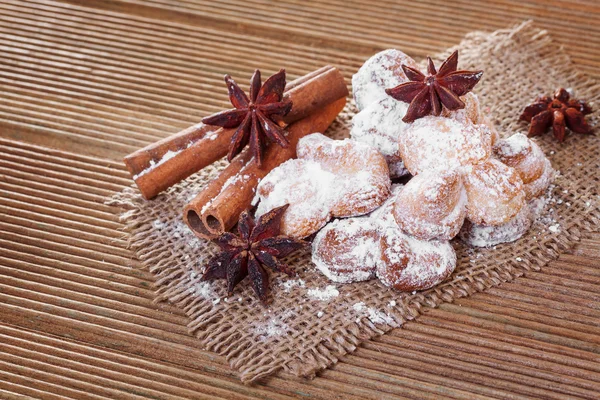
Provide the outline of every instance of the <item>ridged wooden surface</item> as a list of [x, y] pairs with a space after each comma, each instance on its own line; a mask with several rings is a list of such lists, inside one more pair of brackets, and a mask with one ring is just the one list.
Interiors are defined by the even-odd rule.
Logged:
[[372, 52], [395, 45], [418, 57], [456, 43], [468, 30], [501, 28], [531, 16], [548, 28], [581, 68], [599, 78], [600, 9], [597, 2], [493, 1], [477, 6], [465, 1], [439, 2], [278, 1], [267, 5], [260, 1], [225, 0], [218, 2], [193, 0], [5, 1], [0, 3], [0, 226], [0, 398], [86, 399], [109, 398], [184, 398], [235, 399], [334, 398], [345, 399], [416, 398], [542, 398], [546, 399], [599, 398], [600, 384], [600, 235], [592, 235], [543, 271], [428, 312], [416, 321], [366, 344], [312, 381], [281, 375], [252, 386], [243, 386], [222, 357], [202, 350], [186, 331], [184, 314], [170, 305], [153, 303], [153, 280], [127, 249], [115, 210], [102, 204], [105, 197], [131, 183], [119, 159], [128, 152], [198, 121], [201, 116], [226, 106], [221, 75], [226, 71], [244, 79], [259, 65], [266, 75], [284, 65], [292, 78], [329, 62], [343, 68], [348, 78]]

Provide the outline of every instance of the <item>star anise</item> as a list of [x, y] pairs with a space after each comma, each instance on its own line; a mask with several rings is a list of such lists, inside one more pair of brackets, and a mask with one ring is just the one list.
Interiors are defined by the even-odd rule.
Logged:
[[390, 89], [386, 89], [387, 94], [396, 99], [410, 104], [403, 121], [408, 123], [432, 113], [438, 117], [442, 110], [442, 105], [449, 110], [457, 110], [465, 107], [464, 103], [459, 97], [471, 91], [481, 78], [483, 71], [475, 71], [457, 70], [458, 62], [458, 51], [456, 51], [446, 59], [437, 72], [432, 60], [428, 57], [427, 76], [416, 69], [403, 64], [402, 68], [409, 81]]
[[537, 98], [535, 102], [525, 108], [520, 119], [531, 123], [529, 129], [528, 136], [536, 136], [542, 134], [552, 125], [554, 137], [560, 142], [564, 142], [566, 133], [564, 127], [568, 127], [572, 132], [587, 134], [592, 132], [592, 128], [585, 119], [585, 115], [592, 113], [591, 107], [584, 101], [571, 98], [569, 93], [565, 88], [560, 88], [556, 90], [553, 98], [546, 96], [541, 96]]
[[249, 143], [257, 163], [261, 167], [263, 152], [268, 140], [274, 142], [283, 147], [289, 146], [289, 142], [284, 133], [285, 124], [281, 118], [290, 112], [292, 105], [291, 100], [283, 100], [283, 93], [286, 83], [286, 77], [284, 68], [270, 77], [262, 85], [260, 71], [256, 69], [250, 81], [250, 97], [247, 96], [229, 74], [224, 77], [227, 85], [230, 101], [235, 108], [226, 110], [204, 118], [202, 122], [206, 124], [220, 126], [226, 128], [237, 128], [232, 138], [228, 158], [229, 162]]
[[278, 260], [306, 246], [307, 242], [280, 234], [281, 221], [284, 213], [289, 205], [285, 205], [274, 209], [263, 215], [256, 222], [247, 210], [240, 215], [238, 226], [238, 235], [227, 232], [215, 239], [216, 244], [221, 248], [222, 252], [209, 261], [202, 280], [226, 279], [229, 295], [233, 292], [234, 287], [246, 277], [250, 277], [254, 291], [262, 302], [266, 303], [268, 287], [268, 275], [264, 267], [268, 267], [274, 271], [283, 272], [291, 276], [295, 275], [294, 271]]

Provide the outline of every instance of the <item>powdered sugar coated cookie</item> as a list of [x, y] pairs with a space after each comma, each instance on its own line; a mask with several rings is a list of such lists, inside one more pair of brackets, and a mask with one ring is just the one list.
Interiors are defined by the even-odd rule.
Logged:
[[466, 124], [453, 119], [433, 116], [428, 116], [417, 120], [409, 126], [399, 138], [399, 145], [400, 153], [407, 169], [414, 175], [429, 170], [448, 170], [475, 163], [485, 160], [491, 155], [492, 147], [492, 134], [488, 127], [483, 125]]
[[393, 49], [389, 49], [380, 52], [368, 59], [352, 78], [352, 83], [354, 98], [357, 106], [359, 110], [365, 109], [368, 105], [388, 96], [385, 92], [385, 89], [394, 87], [408, 80], [400, 65], [404, 64], [414, 68], [418, 68], [417, 63], [410, 57], [401, 51]]

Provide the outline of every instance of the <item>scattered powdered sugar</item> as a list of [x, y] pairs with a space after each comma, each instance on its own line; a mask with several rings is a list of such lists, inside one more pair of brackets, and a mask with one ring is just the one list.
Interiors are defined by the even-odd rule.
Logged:
[[216, 139], [218, 137], [217, 130], [213, 130], [215, 131], [211, 131], [207, 132], [203, 138], [204, 139], [211, 140], [211, 141]]
[[293, 288], [298, 287], [305, 287], [305, 281], [301, 279], [296, 279], [294, 280], [287, 280], [282, 282], [281, 285], [286, 292], [290, 292]]
[[152, 224], [153, 228], [158, 230], [162, 230], [164, 228], [165, 224], [164, 222], [159, 219], [157, 219], [152, 222]]
[[548, 227], [548, 230], [553, 233], [557, 233], [560, 232], [560, 224], [557, 223], [557, 224], [552, 225]]
[[153, 228], [159, 231], [167, 232], [176, 238], [190, 238], [186, 245], [192, 248], [197, 248], [201, 243], [195, 236], [189, 228], [182, 220], [178, 219], [167, 221], [162, 221], [159, 219], [157, 219], [152, 222]]
[[[352, 306], [353, 310], [363, 316], [366, 316], [372, 323], [377, 324], [382, 324], [395, 325], [395, 322], [392, 317], [388, 314], [380, 310], [378, 310], [372, 307], [367, 307], [364, 302], [356, 303]], [[355, 321], [360, 323], [360, 317]]]
[[311, 298], [322, 301], [328, 301], [338, 296], [339, 296], [339, 292], [337, 288], [332, 285], [328, 285], [325, 289], [315, 288], [309, 289], [307, 293]]
[[386, 324], [394, 326], [395, 322], [393, 318], [388, 314], [380, 310], [378, 310], [374, 308], [368, 308], [368, 318], [372, 323], [377, 324]]
[[[552, 202], [550, 199], [551, 197], [552, 187], [549, 187], [547, 192], [545, 196], [542, 196], [538, 198], [531, 200], [528, 204], [530, 212], [534, 221], [541, 217], [545, 207], [546, 207], [547, 203]], [[561, 198], [556, 202], [559, 204], [563, 203], [562, 202]]]
[[211, 283], [206, 281], [202, 281], [197, 283], [192, 287], [195, 295], [207, 300], [213, 300], [216, 295]]
[[144, 175], [150, 171], [163, 164], [169, 160], [173, 158], [180, 153], [181, 153], [182, 150], [172, 151], [173, 150], [168, 150], [162, 157], [159, 161], [150, 160], [150, 166], [139, 173], [133, 176], [133, 180], [135, 180]]
[[208, 201], [202, 208], [201, 210], [201, 214], [204, 214], [212, 204], [212, 201]]
[[[186, 224], [181, 220], [174, 220], [170, 225], [170, 229], [168, 230], [172, 233], [174, 237], [179, 238], [184, 238], [195, 239], [195, 236]], [[198, 240], [194, 240], [195, 243]]]
[[262, 325], [255, 327], [254, 331], [258, 334], [260, 339], [264, 340], [271, 337], [287, 335], [290, 329], [286, 321], [295, 315], [293, 310], [289, 310], [278, 315], [270, 318]]
[[408, 80], [401, 67], [402, 64], [418, 69], [417, 63], [410, 57], [401, 51], [393, 49], [389, 49], [380, 52], [374, 55], [363, 64], [356, 74], [353, 74], [352, 83], [354, 98], [358, 109], [362, 110], [370, 104], [388, 96], [385, 92], [385, 88], [392, 88]]
[[231, 186], [234, 185], [241, 183], [246, 182], [250, 180], [251, 176], [246, 174], [236, 174], [227, 179], [224, 183], [220, 191], [220, 193], [222, 193]]

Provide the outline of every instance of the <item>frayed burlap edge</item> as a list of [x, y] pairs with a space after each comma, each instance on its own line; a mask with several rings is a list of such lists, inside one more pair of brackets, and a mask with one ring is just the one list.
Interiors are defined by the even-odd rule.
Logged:
[[[157, 277], [157, 300], [168, 300], [182, 308], [190, 318], [189, 330], [199, 338], [205, 348], [226, 356], [232, 367], [239, 370], [243, 382], [250, 382], [282, 369], [295, 375], [312, 377], [319, 370], [334, 364], [343, 355], [353, 351], [362, 341], [372, 338], [417, 317], [424, 307], [434, 307], [514, 279], [530, 271], [537, 271], [579, 241], [585, 232], [598, 230], [600, 211], [598, 204], [598, 142], [595, 137], [572, 135], [564, 146], [558, 145], [547, 135], [539, 141], [547, 154], [556, 154], [551, 159], [555, 167], [561, 171], [554, 191], [563, 204], [570, 204], [569, 208], [563, 207], [556, 217], [561, 226], [557, 234], [542, 234], [546, 224], [554, 223], [551, 217], [533, 229], [528, 238], [512, 245], [499, 246], [497, 250], [473, 252], [458, 244], [459, 267], [448, 281], [428, 291], [412, 294], [391, 293], [382, 286], [377, 293], [358, 287], [351, 290], [359, 300], [371, 295], [370, 302], [376, 304], [391, 304], [389, 299], [395, 299], [393, 309], [387, 308], [387, 318], [381, 321], [366, 316], [343, 324], [331, 316], [329, 328], [312, 325], [313, 331], [328, 334], [324, 340], [303, 347], [301, 339], [296, 350], [257, 344], [250, 335], [236, 329], [248, 315], [230, 306], [224, 310], [189, 290], [194, 281], [179, 264], [184, 262], [179, 248], [183, 240], [161, 237], [160, 228], [148, 223], [161, 215], [147, 215], [153, 211], [132, 187], [110, 199], [110, 203], [129, 208], [122, 216], [133, 249], [138, 257]], [[568, 57], [551, 39], [547, 32], [537, 29], [530, 21], [512, 29], [503, 30], [490, 34], [475, 32], [467, 35], [459, 46], [462, 68], [483, 68], [486, 73], [478, 91], [483, 106], [503, 132], [512, 133], [526, 128], [516, 119], [524, 105], [539, 93], [546, 93], [561, 85], [574, 88], [578, 97], [599, 102], [598, 84], [576, 70]], [[217, 163], [191, 179], [194, 187], [201, 187], [213, 177], [224, 164]], [[340, 116], [330, 131], [336, 136], [345, 131], [354, 112], [350, 105]], [[291, 265], [310, 266], [308, 253], [291, 260]], [[479, 256], [485, 261], [483, 266], [472, 267], [469, 263]], [[523, 90], [515, 90], [516, 85], [528, 87], [527, 96], [523, 97]], [[184, 193], [180, 187], [169, 192], [174, 196]], [[213, 253], [210, 247], [200, 249], [208, 256]], [[450, 49], [437, 57], [442, 58], [454, 49]]]

